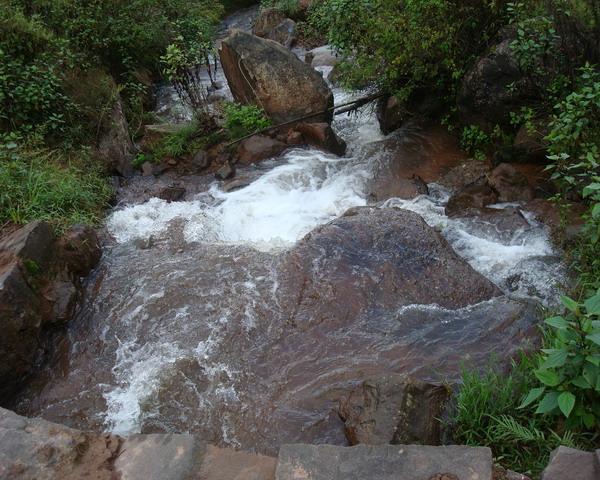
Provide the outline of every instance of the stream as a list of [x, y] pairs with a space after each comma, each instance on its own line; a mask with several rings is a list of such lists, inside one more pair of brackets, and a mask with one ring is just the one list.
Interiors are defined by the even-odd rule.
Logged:
[[[546, 229], [524, 211], [529, 227], [507, 234], [477, 219], [449, 219], [443, 211], [450, 193], [442, 186], [429, 184], [429, 193], [410, 201], [394, 198], [373, 205], [383, 209], [401, 208], [413, 211], [443, 235], [458, 254], [511, 298], [523, 299], [523, 319], [512, 323], [498, 320], [510, 316], [516, 302], [502, 296], [454, 309], [432, 303], [404, 304], [389, 297], [382, 301], [367, 298], [357, 314], [348, 318], [338, 315], [340, 294], [323, 291], [314, 311], [303, 312], [311, 322], [297, 324], [291, 314], [295, 290], [289, 276], [289, 255], [307, 234], [344, 214], [349, 208], [369, 205], [369, 181], [382, 158], [371, 153], [384, 140], [372, 110], [366, 108], [357, 115], [337, 117], [332, 127], [348, 144], [348, 153], [342, 159], [311, 148], [291, 148], [280, 157], [238, 171], [238, 177], [250, 179], [245, 187], [225, 192], [222, 183], [206, 176], [179, 202], [123, 196], [106, 221], [106, 239], [101, 264], [89, 279], [84, 307], [71, 323], [67, 340], [61, 345], [53, 365], [23, 393], [16, 408], [19, 413], [35, 415], [74, 427], [120, 433], [197, 432], [210, 442], [272, 454], [284, 442], [347, 444], [336, 408], [339, 397], [368, 376], [390, 371], [414, 374], [427, 379], [457, 381], [461, 362], [483, 365], [495, 351], [505, 356], [519, 348], [520, 340], [535, 321], [535, 301], [549, 306], [566, 274], [557, 253], [553, 248]], [[360, 258], [353, 263], [352, 278], [359, 279], [374, 274]], [[417, 145], [424, 140], [416, 129], [394, 133]], [[361, 95], [333, 87], [336, 104]], [[324, 278], [332, 273], [315, 258], [311, 265], [312, 274]], [[245, 26], [246, 15], [229, 20]]]

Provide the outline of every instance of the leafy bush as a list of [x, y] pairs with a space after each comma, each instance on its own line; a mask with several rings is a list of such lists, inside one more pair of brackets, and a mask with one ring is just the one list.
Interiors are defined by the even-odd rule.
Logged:
[[225, 126], [233, 139], [237, 139], [243, 137], [252, 133], [268, 127], [271, 123], [262, 109], [254, 105], [243, 105], [231, 103], [225, 106]]
[[65, 158], [62, 154], [55, 151], [40, 150], [28, 151], [19, 150], [15, 143], [7, 143], [0, 146], [0, 222], [26, 223], [36, 219], [46, 220], [61, 228], [76, 223], [97, 224], [104, 209], [111, 195], [111, 190], [105, 177], [94, 165], [91, 159], [82, 152], [79, 158]]
[[577, 429], [600, 429], [600, 289], [596, 294], [587, 299], [581, 304], [568, 297], [563, 297], [563, 303], [567, 310], [567, 315], [547, 318], [544, 322], [552, 328], [548, 348], [543, 349], [535, 374], [542, 386], [532, 389], [524, 400], [521, 406], [525, 407], [535, 402], [537, 406], [536, 414], [562, 414], [566, 419], [566, 428]]
[[407, 100], [413, 92], [420, 91], [431, 96], [451, 97], [456, 86], [473, 57], [485, 49], [488, 41], [497, 32], [501, 18], [500, 2], [493, 1], [471, 2], [448, 0], [423, 1], [411, 0], [324, 0], [312, 9], [310, 17], [315, 28], [325, 32], [329, 40], [342, 54], [345, 59], [341, 66], [348, 83], [352, 85], [363, 85], [374, 82], [384, 89], [396, 94], [400, 100]]

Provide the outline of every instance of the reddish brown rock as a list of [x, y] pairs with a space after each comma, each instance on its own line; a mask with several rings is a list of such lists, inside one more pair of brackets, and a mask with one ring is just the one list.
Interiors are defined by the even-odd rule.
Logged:
[[446, 206], [446, 215], [453, 217], [457, 216], [468, 215], [468, 211], [472, 209], [481, 209], [498, 201], [498, 195], [485, 179], [481, 179], [469, 185], [459, 191], [450, 198]]
[[255, 135], [242, 141], [238, 148], [238, 162], [243, 165], [247, 165], [259, 162], [266, 159], [275, 157], [282, 153], [287, 148], [286, 144], [275, 139], [262, 135]]
[[367, 145], [367, 155], [372, 158], [375, 170], [373, 177], [369, 182], [369, 192], [374, 199], [381, 201], [394, 196], [400, 196], [404, 198], [411, 198], [425, 191], [421, 182], [429, 183], [436, 182], [457, 165], [465, 160], [466, 156], [460, 149], [455, 138], [449, 135], [447, 130], [434, 126], [413, 125], [391, 135], [382, 141]]
[[491, 186], [498, 194], [498, 200], [502, 202], [526, 202], [534, 199], [534, 192], [526, 177], [513, 166], [504, 162], [495, 168], [488, 177], [488, 181]]
[[439, 421], [451, 392], [448, 387], [437, 384], [431, 384], [403, 375], [383, 375], [366, 381], [340, 401], [339, 411], [340, 417], [344, 420], [346, 436], [351, 444], [415, 444], [436, 445], [440, 444], [440, 425]]
[[295, 131], [299, 132], [306, 143], [339, 156], [344, 155], [346, 150], [346, 142], [336, 134], [328, 123], [300, 123], [294, 127]]
[[80, 277], [87, 275], [100, 259], [100, 250], [95, 232], [87, 227], [75, 226], [58, 242], [47, 223], [33, 222], [2, 237], [0, 246], [0, 401], [19, 389], [22, 383], [45, 355], [46, 327], [68, 321], [74, 313], [81, 291]]

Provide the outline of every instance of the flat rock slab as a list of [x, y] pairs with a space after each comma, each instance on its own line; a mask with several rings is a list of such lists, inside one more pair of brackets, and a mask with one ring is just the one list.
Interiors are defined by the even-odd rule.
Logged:
[[134, 435], [126, 439], [122, 446], [120, 454], [115, 464], [115, 470], [121, 474], [121, 480], [160, 480], [169, 478], [175, 480], [189, 478], [191, 473], [200, 470], [206, 449], [206, 443], [198, 441], [196, 437], [189, 435], [173, 435], [151, 434], [149, 435]]
[[[552, 453], [549, 464], [544, 471], [542, 475], [542, 480], [596, 480], [600, 478], [600, 457], [597, 450], [596, 454], [561, 446]], [[595, 456], [598, 460], [597, 464]]]
[[492, 480], [492, 454], [490, 449], [455, 446], [439, 447], [408, 445], [401, 445], [341, 447], [326, 445], [312, 445], [297, 444], [281, 446], [279, 457], [275, 480], [427, 480], [440, 474], [452, 474], [460, 480]]

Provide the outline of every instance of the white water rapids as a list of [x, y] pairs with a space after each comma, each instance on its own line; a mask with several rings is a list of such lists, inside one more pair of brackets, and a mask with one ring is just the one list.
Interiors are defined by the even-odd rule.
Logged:
[[[283, 441], [345, 442], [337, 415], [330, 415], [333, 390], [341, 391], [370, 372], [424, 369], [428, 365], [449, 365], [456, 371], [463, 352], [485, 355], [496, 348], [505, 332], [494, 321], [513, 308], [503, 296], [455, 310], [432, 305], [411, 305], [371, 312], [324, 332], [290, 328], [288, 312], [279, 304], [287, 299], [276, 265], [281, 256], [315, 228], [340, 216], [350, 208], [369, 204], [369, 182], [380, 158], [372, 153], [383, 139], [373, 112], [368, 109], [354, 116], [336, 117], [333, 127], [348, 143], [348, 153], [342, 159], [313, 149], [290, 148], [281, 158], [263, 161], [253, 182], [237, 190], [225, 191], [217, 180], [207, 190], [185, 201], [169, 202], [154, 197], [145, 203], [120, 205], [107, 219], [107, 229], [116, 242], [107, 247], [97, 275], [90, 283], [87, 302], [72, 331], [68, 367], [30, 397], [30, 413], [82, 428], [102, 428], [118, 433], [199, 431], [207, 441], [271, 452]], [[443, 213], [450, 192], [432, 183], [429, 193], [409, 201], [393, 197], [378, 206], [412, 210], [441, 232], [460, 256], [507, 294], [551, 303], [565, 273], [545, 228], [524, 211], [530, 226], [508, 234], [473, 219], [450, 219]], [[361, 95], [334, 88], [336, 105]], [[319, 276], [329, 274], [315, 266]]]
[[[155, 198], [141, 205], [130, 205], [115, 211], [108, 220], [108, 229], [118, 242], [126, 244], [135, 240], [151, 238], [168, 241], [172, 220], [183, 222], [184, 241], [212, 245], [242, 246], [273, 254], [288, 248], [318, 225], [331, 221], [351, 207], [367, 204], [366, 183], [372, 174], [373, 160], [363, 156], [364, 146], [382, 140], [373, 113], [368, 111], [350, 118], [338, 118], [333, 126], [349, 145], [347, 156], [340, 158], [312, 149], [291, 149], [284, 154], [282, 161], [246, 187], [230, 192], [223, 192], [216, 181], [207, 192], [190, 201], [168, 203]], [[430, 193], [412, 200], [390, 199], [381, 206], [409, 209], [421, 215], [429, 225], [439, 229], [459, 254], [465, 258], [475, 269], [494, 282], [507, 293], [538, 299], [545, 303], [551, 301], [565, 272], [551, 244], [547, 230], [527, 214], [530, 228], [518, 231], [508, 237], [489, 229], [480, 229], [476, 223], [465, 219], [450, 219], [443, 212], [449, 193], [437, 185], [430, 185]], [[119, 347], [114, 371], [121, 386], [106, 393], [107, 404], [106, 423], [113, 430], [121, 433], [139, 430], [141, 414], [140, 405], [156, 387], [162, 371], [184, 355], [174, 343], [162, 343], [135, 347], [126, 342]], [[214, 325], [215, 330], [208, 340], [198, 345], [197, 352], [201, 358], [209, 359], [223, 323], [229, 321], [225, 311]], [[251, 300], [255, 286], [249, 276], [238, 293]], [[233, 376], [235, 372], [227, 371], [229, 367], [212, 358], [212, 369]], [[336, 88], [336, 103], [348, 100], [348, 94]], [[236, 390], [224, 390], [220, 393], [235, 402]], [[143, 291], [143, 295], [165, 295], [161, 292]], [[516, 285], [510, 285], [508, 280], [516, 277]], [[180, 314], [185, 317], [191, 313], [183, 309]], [[143, 315], [143, 309], [131, 315]], [[252, 313], [245, 316], [252, 322]], [[274, 282], [270, 288], [277, 289]]]

